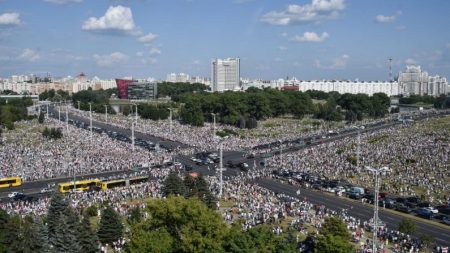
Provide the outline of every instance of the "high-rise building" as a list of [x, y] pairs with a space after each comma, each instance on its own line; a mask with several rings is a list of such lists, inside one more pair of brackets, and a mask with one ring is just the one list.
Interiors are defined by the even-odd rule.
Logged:
[[190, 78], [191, 77], [187, 74], [183, 73], [177, 73], [179, 74], [173, 73], [171, 73], [166, 76], [166, 82], [170, 82], [174, 83], [179, 82], [189, 82]]
[[429, 76], [427, 72], [422, 70], [420, 66], [409, 65], [411, 66], [407, 66], [406, 70], [399, 73], [398, 81], [399, 85], [400, 93], [406, 96], [415, 95], [425, 95], [438, 96], [441, 94], [446, 94], [448, 84], [446, 78], [438, 76]]
[[212, 92], [222, 92], [228, 90], [235, 90], [240, 89], [240, 58], [228, 58], [226, 59], [214, 59], [212, 62], [212, 73], [211, 77], [212, 85]]

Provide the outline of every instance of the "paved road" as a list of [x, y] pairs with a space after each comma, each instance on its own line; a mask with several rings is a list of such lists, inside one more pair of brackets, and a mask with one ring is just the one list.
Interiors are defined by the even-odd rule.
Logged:
[[[261, 179], [256, 181], [256, 183], [263, 187], [278, 193], [283, 193], [291, 196], [298, 197], [296, 193], [299, 188], [300, 190], [300, 197], [306, 197], [314, 204], [324, 205], [328, 208], [336, 210], [348, 209], [348, 214], [359, 219], [363, 222], [368, 220], [373, 217], [373, 205], [362, 204], [358, 201], [354, 201], [343, 197], [338, 197], [326, 194], [321, 192], [281, 183], [271, 179]], [[417, 225], [417, 230], [414, 235], [418, 237], [425, 235], [431, 235], [436, 241], [436, 242], [442, 245], [447, 245], [450, 241], [450, 226], [445, 228], [431, 224], [420, 219], [415, 221]], [[386, 223], [388, 228], [397, 230], [398, 224], [404, 216], [392, 212], [386, 211], [380, 208], [379, 213], [379, 218]]]

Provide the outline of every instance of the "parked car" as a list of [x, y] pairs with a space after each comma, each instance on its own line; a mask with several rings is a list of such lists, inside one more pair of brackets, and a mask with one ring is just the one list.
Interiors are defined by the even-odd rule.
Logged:
[[417, 216], [428, 219], [431, 219], [433, 216], [433, 212], [429, 210], [426, 208], [422, 208], [417, 210]]
[[395, 210], [400, 212], [407, 213], [411, 213], [412, 211], [413, 210], [409, 207], [403, 204], [397, 204], [397, 207], [396, 205]]
[[12, 192], [8, 194], [9, 199], [10, 198], [13, 198], [17, 195], [21, 193], [18, 192]]

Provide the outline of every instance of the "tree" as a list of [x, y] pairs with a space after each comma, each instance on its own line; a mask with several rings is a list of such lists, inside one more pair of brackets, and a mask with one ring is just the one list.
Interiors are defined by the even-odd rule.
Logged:
[[163, 189], [164, 196], [168, 196], [172, 194], [175, 195], [180, 196], [184, 196], [186, 193], [186, 189], [184, 185], [183, 181], [175, 172], [171, 172], [166, 178], [164, 182]]
[[8, 224], [10, 219], [9, 215], [5, 210], [1, 209], [0, 210], [0, 252], [6, 252], [7, 248], [6, 242], [5, 241], [6, 237], [9, 232]]
[[226, 252], [235, 253], [256, 253], [258, 249], [256, 249], [253, 241], [249, 233], [244, 232], [241, 228], [239, 222], [233, 224], [228, 233], [225, 240], [224, 239], [224, 243], [223, 247]]
[[7, 225], [8, 231], [6, 234], [4, 241], [6, 248], [6, 252], [23, 252], [23, 249], [21, 240], [23, 239], [21, 236], [21, 221], [19, 216], [12, 216], [8, 221]]
[[205, 205], [196, 198], [187, 199], [171, 195], [166, 199], [156, 199], [148, 202], [146, 211], [149, 213], [150, 218], [134, 226], [131, 231], [130, 242], [128, 245], [128, 252], [159, 252], [154, 249], [160, 249], [160, 252], [217, 252], [222, 250], [222, 243], [228, 230], [226, 225], [218, 213], [213, 210], [208, 209]]
[[61, 221], [60, 217], [65, 215], [63, 214], [67, 211], [68, 207], [68, 204], [61, 193], [57, 192], [55, 192], [52, 197], [50, 201], [50, 204], [47, 215], [48, 230], [49, 240], [50, 244], [53, 244], [55, 238], [57, 233], [56, 232], [56, 228], [60, 224], [57, 224]]
[[355, 252], [355, 249], [353, 245], [349, 242], [339, 236], [333, 236], [332, 234], [328, 234], [326, 235], [322, 235], [318, 236], [314, 249], [314, 252], [319, 253], [350, 253]]
[[326, 220], [325, 221], [320, 229], [320, 233], [323, 235], [329, 235], [338, 236], [344, 239], [345, 240], [350, 240], [351, 237], [345, 224], [343, 220], [336, 217], [328, 217], [324, 219]]
[[110, 206], [108, 206], [103, 210], [97, 234], [99, 239], [102, 243], [106, 243], [110, 244], [116, 241], [121, 238], [122, 238], [123, 234], [123, 226], [120, 215]]
[[97, 247], [96, 243], [97, 237], [95, 233], [93, 231], [89, 220], [89, 216], [85, 213], [81, 222], [78, 233], [78, 239], [80, 246], [81, 252], [86, 253], [93, 253], [97, 252]]
[[32, 217], [28, 216], [26, 216], [22, 221], [22, 242], [23, 252], [42, 252], [44, 243], [41, 236], [38, 231], [36, 223], [34, 222]]
[[44, 113], [42, 112], [39, 114], [38, 121], [40, 124], [44, 123]]
[[413, 234], [416, 230], [416, 225], [414, 221], [412, 219], [408, 218], [403, 218], [398, 225], [398, 230], [399, 232], [404, 233], [409, 235]]
[[128, 222], [131, 224], [136, 224], [142, 221], [142, 215], [139, 207], [133, 207], [135, 208], [131, 208], [129, 212], [130, 213], [129, 215]]
[[201, 174], [195, 177], [190, 176], [192, 175], [187, 175], [184, 179], [184, 183], [186, 190], [185, 196], [189, 198], [193, 197], [197, 197], [206, 204], [209, 208], [214, 209], [216, 208], [216, 200], [212, 193], [210, 192], [208, 184]]

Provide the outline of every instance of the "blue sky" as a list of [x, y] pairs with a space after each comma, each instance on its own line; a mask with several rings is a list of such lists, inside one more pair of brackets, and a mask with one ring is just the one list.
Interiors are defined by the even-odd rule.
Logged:
[[241, 77], [272, 79], [295, 76], [299, 79], [341, 79], [388, 80], [388, 58], [392, 57], [394, 75], [408, 64], [418, 64], [429, 73], [450, 77], [450, 14], [450, 1], [446, 0], [260, 0], [35, 0], [0, 0], [0, 76], [35, 73], [41, 75], [48, 72], [55, 76], [76, 75], [83, 71], [90, 77], [111, 78], [124, 76], [165, 78], [166, 74], [173, 72], [182, 72], [206, 77], [210, 76], [210, 63], [212, 58], [241, 57]]

